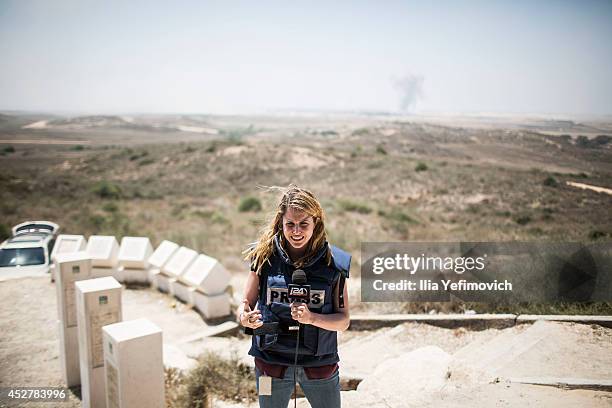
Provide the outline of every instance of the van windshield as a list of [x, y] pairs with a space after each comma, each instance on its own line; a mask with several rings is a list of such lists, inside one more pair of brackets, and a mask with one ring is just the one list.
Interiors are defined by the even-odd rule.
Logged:
[[45, 264], [45, 259], [43, 247], [34, 247], [32, 248], [26, 248], [4, 249], [0, 249], [0, 267], [21, 266]]

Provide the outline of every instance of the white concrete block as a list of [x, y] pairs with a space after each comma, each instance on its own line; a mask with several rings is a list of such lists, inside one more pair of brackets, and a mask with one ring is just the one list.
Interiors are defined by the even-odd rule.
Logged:
[[160, 269], [165, 265], [179, 248], [179, 245], [175, 243], [170, 241], [164, 240], [157, 248], [149, 258], [148, 261], [150, 266]]
[[154, 251], [148, 237], [124, 237], [121, 241], [117, 259], [119, 265], [125, 268], [136, 269], [148, 269], [148, 260]]
[[103, 330], [104, 334], [104, 348], [107, 408], [165, 408], [165, 401], [163, 355], [162, 333], [161, 329], [151, 322], [145, 319], [139, 319], [105, 326]]
[[122, 267], [118, 266], [119, 267], [115, 268], [111, 276], [113, 276], [118, 282], [122, 283], [125, 281], [124, 276], [124, 271]]
[[176, 281], [176, 278], [172, 278], [167, 276], [162, 273], [161, 273], [156, 276], [156, 278], [155, 285], [159, 291], [173, 295], [172, 288], [172, 282]]
[[180, 247], [165, 265], [163, 266], [162, 271], [165, 275], [172, 277], [179, 277], [188, 269], [198, 256], [197, 252], [191, 249], [184, 247]]
[[230, 278], [230, 274], [217, 259], [208, 256], [204, 254], [200, 254], [187, 270], [180, 278], [181, 281], [191, 286], [196, 287], [205, 294], [212, 295], [218, 294], [223, 292], [229, 284]]
[[82, 280], [89, 279], [91, 275], [91, 260], [85, 250], [76, 252], [62, 253], [56, 255], [56, 292], [60, 346], [60, 361], [63, 379], [68, 387], [75, 386], [81, 383], [80, 377], [78, 343], [76, 300], [74, 282]]
[[116, 268], [119, 246], [115, 237], [113, 236], [103, 236], [91, 235], [88, 241], [86, 249], [92, 260], [92, 266], [97, 267], [112, 268]]
[[86, 246], [86, 241], [84, 235], [74, 235], [60, 234], [57, 238], [50, 257], [51, 262], [50, 271], [51, 281], [54, 282], [55, 280], [55, 259], [57, 254], [75, 252], [84, 250]]
[[60, 350], [60, 366], [63, 380], [65, 385], [69, 387], [81, 385], [78, 346], [78, 326], [69, 327], [65, 327], [64, 322], [58, 319], [57, 323], [59, 336]]
[[230, 299], [229, 294], [225, 293], [214, 295], [207, 295], [195, 290], [193, 295], [193, 299], [195, 307], [199, 312], [203, 314], [205, 318], [209, 319], [226, 316], [230, 314]]
[[123, 282], [127, 283], [146, 284], [149, 282], [148, 275], [148, 270], [144, 269], [139, 269], [125, 268], [121, 266], [118, 269], [118, 274], [121, 278]]
[[82, 406], [86, 408], [106, 408], [103, 339], [102, 327], [122, 321], [122, 310], [121, 295], [122, 287], [118, 281], [112, 277], [97, 278], [75, 282], [78, 324]]
[[87, 242], [83, 235], [74, 235], [60, 234], [57, 238], [50, 257], [51, 260], [54, 261], [57, 254], [74, 252], [81, 251], [85, 250]]
[[118, 272], [117, 268], [97, 267], [92, 267], [91, 278], [113, 277], [115, 277], [119, 282], [122, 279], [118, 279]]
[[160, 269], [155, 267], [150, 267], [147, 272], [147, 278], [152, 287], [156, 289], [158, 288], [157, 283], [157, 275], [161, 273]]
[[194, 299], [193, 294], [196, 290], [196, 288], [191, 286], [186, 285], [178, 280], [172, 280], [170, 284], [171, 284], [171, 288], [170, 292], [177, 298], [183, 302], [189, 305], [194, 305]]

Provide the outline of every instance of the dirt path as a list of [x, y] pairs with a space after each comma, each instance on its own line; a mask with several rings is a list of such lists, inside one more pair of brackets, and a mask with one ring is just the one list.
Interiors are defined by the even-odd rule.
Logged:
[[91, 141], [83, 140], [65, 140], [43, 139], [0, 139], [0, 144], [23, 144], [46, 145], [87, 145], [91, 144]]
[[604, 193], [610, 195], [612, 195], [612, 189], [609, 189], [601, 187], [591, 185], [587, 184], [568, 181], [568, 182], [565, 183], [570, 186], [582, 189], [591, 190], [600, 193]]

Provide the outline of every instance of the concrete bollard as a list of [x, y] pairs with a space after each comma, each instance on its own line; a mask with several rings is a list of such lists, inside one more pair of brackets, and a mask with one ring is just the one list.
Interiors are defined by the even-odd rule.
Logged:
[[62, 375], [65, 383], [69, 387], [81, 384], [79, 362], [78, 336], [75, 285], [76, 281], [89, 279], [91, 275], [91, 260], [85, 251], [73, 252], [56, 255], [57, 266], [56, 271], [56, 287], [58, 314], [58, 326], [60, 345], [60, 359]]
[[79, 352], [81, 383], [82, 407], [87, 408], [105, 408], [106, 404], [104, 372], [104, 359], [102, 326], [122, 321], [121, 285], [114, 277], [104, 277], [76, 282], [76, 295], [79, 344]]
[[103, 327], [107, 408], [161, 408], [165, 407], [165, 400], [162, 333], [161, 329], [147, 319], [139, 319], [110, 325]]

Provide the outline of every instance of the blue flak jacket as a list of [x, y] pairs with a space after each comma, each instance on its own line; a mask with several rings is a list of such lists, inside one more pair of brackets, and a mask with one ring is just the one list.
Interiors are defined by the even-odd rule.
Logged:
[[[262, 314], [263, 322], [279, 322], [279, 326], [283, 328], [279, 333], [253, 336], [249, 354], [271, 364], [294, 365], [297, 331], [287, 331], [286, 327], [297, 325], [296, 321], [292, 319], [287, 295], [288, 287], [292, 280], [292, 274], [295, 269], [289, 257], [282, 247], [278, 235], [275, 239], [275, 250], [270, 259], [270, 264], [266, 263], [261, 269], [258, 307]], [[307, 277], [307, 282], [311, 287], [310, 299], [308, 306], [312, 313], [334, 314], [333, 289], [342, 275], [348, 279], [351, 257], [349, 253], [331, 245], [332, 261], [328, 266], [325, 256], [328, 250], [328, 243], [303, 267]], [[300, 340], [298, 348], [298, 366], [313, 367], [332, 364], [339, 361], [337, 345], [337, 332], [302, 324], [300, 328]]]

